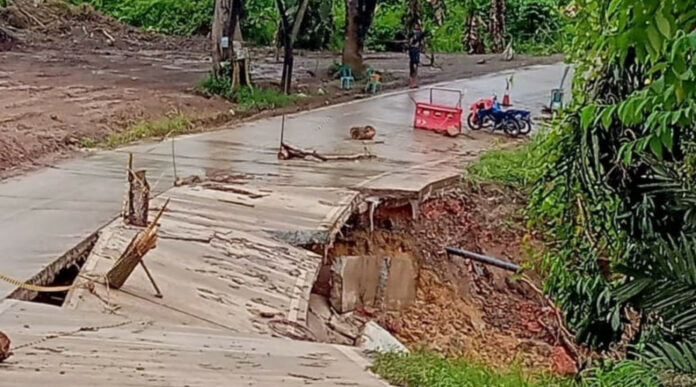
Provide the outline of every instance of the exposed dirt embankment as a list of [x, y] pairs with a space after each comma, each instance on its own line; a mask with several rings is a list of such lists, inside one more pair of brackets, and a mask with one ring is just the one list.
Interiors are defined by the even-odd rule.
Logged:
[[512, 279], [510, 272], [457, 257], [448, 257], [444, 250], [448, 245], [520, 263], [528, 259], [526, 249], [534, 244], [534, 238], [525, 231], [518, 212], [521, 206], [515, 194], [494, 187], [478, 188], [467, 186], [428, 201], [421, 206], [418, 220], [411, 220], [411, 208], [378, 209], [375, 214], [375, 232], [355, 230], [338, 242], [331, 255], [411, 256], [420, 269], [416, 284], [416, 300], [409, 308], [398, 312], [366, 311], [411, 349], [423, 348], [454, 357], [463, 357], [495, 366], [505, 366], [518, 361], [523, 368], [564, 373], [572, 371], [574, 365], [556, 334], [554, 314], [540, 294], [527, 285]]

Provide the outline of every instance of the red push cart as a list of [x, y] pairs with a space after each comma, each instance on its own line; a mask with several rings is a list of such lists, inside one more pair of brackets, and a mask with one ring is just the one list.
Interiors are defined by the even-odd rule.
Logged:
[[[462, 98], [462, 94], [461, 90], [441, 88], [430, 88], [430, 99], [429, 103], [421, 102], [416, 102], [414, 122], [414, 128], [434, 131], [440, 133], [444, 133], [450, 128], [455, 127], [460, 133], [462, 125], [461, 123], [462, 109], [461, 102]], [[453, 93], [458, 95], [458, 100], [456, 105], [442, 105], [433, 103], [433, 91], [439, 91]]]

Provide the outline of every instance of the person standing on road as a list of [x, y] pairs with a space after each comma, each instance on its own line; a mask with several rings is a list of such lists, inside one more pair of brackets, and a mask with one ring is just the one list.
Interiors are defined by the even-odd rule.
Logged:
[[408, 40], [408, 48], [410, 72], [409, 87], [414, 88], [418, 88], [418, 67], [420, 63], [420, 55], [424, 48], [424, 41], [425, 35], [419, 23], [415, 22], [409, 35]]

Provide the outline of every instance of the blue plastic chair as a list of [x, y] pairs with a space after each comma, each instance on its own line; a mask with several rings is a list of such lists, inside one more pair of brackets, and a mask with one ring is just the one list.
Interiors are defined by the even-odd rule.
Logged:
[[367, 76], [367, 82], [365, 87], [365, 91], [375, 95], [381, 86], [380, 78], [380, 74], [372, 67], [368, 67], [366, 72]]
[[344, 90], [348, 90], [352, 88], [352, 85], [354, 81], [352, 70], [349, 66], [343, 65], [339, 68], [340, 80], [340, 89]]

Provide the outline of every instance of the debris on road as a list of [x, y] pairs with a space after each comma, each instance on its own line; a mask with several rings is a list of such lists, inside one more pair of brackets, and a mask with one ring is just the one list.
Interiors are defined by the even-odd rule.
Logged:
[[9, 338], [1, 330], [0, 332], [0, 363], [1, 363], [6, 359], [10, 357], [12, 353], [10, 351], [11, 342]]
[[461, 128], [458, 128], [454, 126], [449, 126], [444, 132], [445, 135], [449, 137], [456, 137], [460, 135], [461, 133]]
[[369, 352], [409, 352], [407, 348], [387, 331], [372, 320], [366, 324], [362, 335], [358, 340], [357, 347]]
[[278, 153], [278, 159], [285, 160], [296, 158], [304, 159], [311, 158], [317, 159], [323, 162], [330, 161], [351, 161], [377, 158], [376, 156], [371, 154], [365, 147], [364, 153], [347, 155], [328, 155], [320, 153], [315, 150], [306, 150], [283, 142]]
[[362, 126], [352, 127], [350, 130], [351, 138], [355, 140], [372, 140], [376, 134], [376, 129], [372, 126], [368, 125], [366, 126]]
[[158, 223], [167, 206], [168, 200], [162, 207], [149, 226], [140, 232], [133, 238], [128, 246], [121, 256], [107, 274], [106, 278], [110, 287], [117, 289], [121, 288], [138, 264], [142, 266], [156, 291], [156, 295], [161, 298], [161, 294], [149, 271], [144, 264], [142, 260], [147, 253], [156, 246]]

